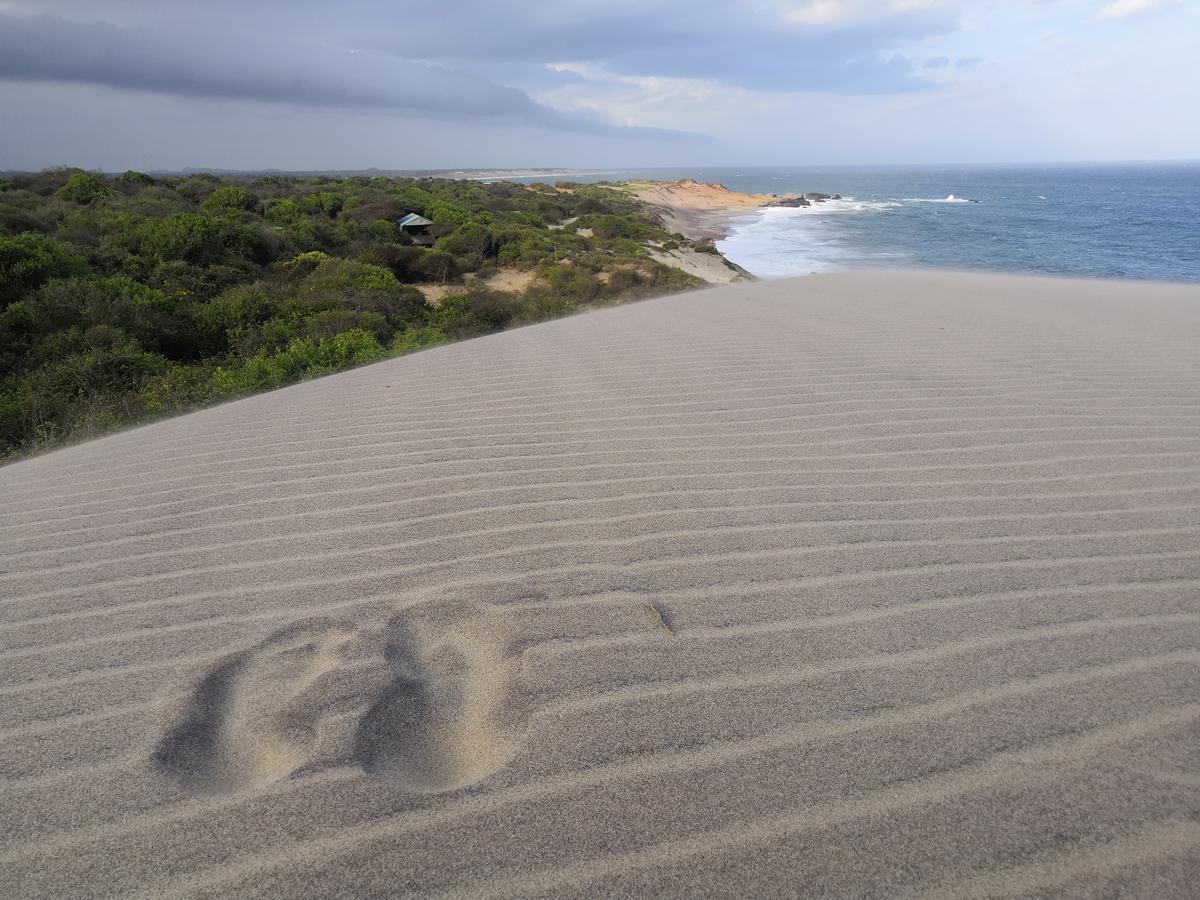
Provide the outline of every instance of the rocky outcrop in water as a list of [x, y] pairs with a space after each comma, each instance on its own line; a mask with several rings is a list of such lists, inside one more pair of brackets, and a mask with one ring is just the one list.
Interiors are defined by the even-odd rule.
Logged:
[[796, 194], [788, 194], [776, 200], [771, 206], [793, 208], [807, 207], [832, 200], [840, 200], [844, 198], [839, 194], [832, 195], [816, 192], [810, 192], [802, 195]]

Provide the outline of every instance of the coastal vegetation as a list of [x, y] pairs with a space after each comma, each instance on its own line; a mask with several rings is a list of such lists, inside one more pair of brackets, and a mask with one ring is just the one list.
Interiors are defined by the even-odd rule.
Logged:
[[[349, 177], [220, 177], [206, 173], [158, 178], [132, 171], [114, 176], [62, 168], [0, 180], [0, 458], [11, 457], [416, 350], [573, 313], [581, 308], [699, 287], [697, 277], [655, 261], [649, 253], [695, 247], [683, 235], [667, 233], [630, 191], [612, 185], [483, 183], [431, 178]], [[433, 222], [417, 237], [398, 224], [410, 212]]]

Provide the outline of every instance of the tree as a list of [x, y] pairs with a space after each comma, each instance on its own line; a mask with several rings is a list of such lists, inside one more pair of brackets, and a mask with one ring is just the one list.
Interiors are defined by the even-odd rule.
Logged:
[[155, 180], [149, 175], [133, 170], [127, 170], [116, 176], [116, 180], [117, 184], [135, 186], [150, 186], [155, 184]]
[[161, 219], [148, 221], [142, 225], [134, 237], [137, 243], [136, 252], [163, 260], [182, 260], [198, 264], [206, 264], [217, 261], [222, 254], [223, 246], [220, 227], [216, 220], [193, 213], [181, 213]]
[[208, 210], [238, 209], [248, 211], [256, 210], [259, 201], [255, 195], [240, 187], [222, 187], [212, 192], [204, 202], [203, 207]]
[[190, 213], [179, 213], [165, 218], [146, 221], [128, 237], [136, 254], [158, 260], [180, 260], [199, 265], [210, 265], [220, 262], [229, 254], [262, 264], [273, 261], [278, 248], [261, 228], [242, 224], [228, 217], [211, 217]]
[[461, 276], [457, 263], [453, 255], [439, 249], [433, 249], [424, 253], [415, 263], [414, 268], [423, 280], [440, 283], [458, 280]]
[[268, 221], [281, 226], [285, 226], [293, 223], [302, 218], [304, 214], [299, 205], [288, 197], [268, 201], [266, 206], [265, 217]]
[[56, 240], [31, 232], [26, 232], [12, 237], [0, 235], [0, 305], [6, 305], [20, 300], [31, 291], [53, 278], [82, 272], [85, 268], [83, 261], [64, 245]]
[[56, 191], [55, 196], [61, 199], [82, 204], [88, 204], [113, 194], [112, 189], [95, 176], [84, 172], [80, 172], [71, 176], [66, 183]]
[[359, 258], [363, 262], [388, 268], [401, 283], [412, 283], [424, 280], [420, 267], [420, 261], [427, 251], [420, 247], [404, 246], [393, 243], [374, 244], [362, 253]]
[[435, 199], [427, 204], [424, 215], [433, 221], [440, 224], [462, 225], [467, 223], [471, 217], [469, 212], [458, 205], [439, 199]]
[[[487, 227], [478, 223], [468, 223], [459, 227], [449, 235], [438, 239], [436, 248], [452, 254], [460, 260], [494, 258], [501, 245], [497, 235]], [[478, 263], [472, 267], [478, 268]]]
[[316, 192], [299, 197], [296, 201], [300, 208], [306, 213], [323, 215], [328, 218], [335, 218], [344, 206], [344, 198], [337, 194], [329, 192]]

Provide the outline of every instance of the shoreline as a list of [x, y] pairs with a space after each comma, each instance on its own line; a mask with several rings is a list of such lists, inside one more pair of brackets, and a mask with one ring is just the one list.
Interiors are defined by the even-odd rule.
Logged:
[[691, 241], [713, 244], [712, 252], [680, 251], [652, 252], [652, 257], [658, 262], [679, 268], [711, 284], [725, 284], [759, 280], [759, 276], [734, 261], [714, 245], [729, 236], [735, 219], [777, 203], [779, 198], [768, 194], [747, 194], [731, 190], [723, 185], [686, 179], [672, 182], [627, 182], [621, 186], [631, 191], [665, 230], [679, 234]]
[[[800, 194], [748, 193], [738, 192], [718, 183], [704, 183], [689, 178], [673, 181], [631, 181], [620, 184], [642, 203], [661, 227], [694, 242], [707, 242], [715, 245], [712, 253], [740, 275], [735, 280], [759, 280], [765, 276], [753, 272], [731, 259], [715, 244], [731, 236], [736, 222], [756, 212], [773, 208], [806, 207], [832, 200], [842, 200], [841, 196], [818, 193]], [[713, 280], [698, 272], [691, 272], [707, 281]], [[658, 259], [666, 264], [679, 266], [677, 262]], [[729, 283], [723, 279], [719, 283]]]
[[728, 235], [730, 223], [740, 215], [777, 204], [782, 198], [769, 194], [747, 194], [732, 190], [720, 184], [702, 183], [689, 179], [670, 182], [627, 182], [622, 185], [649, 209], [666, 230], [678, 233], [693, 241], [720, 240]]

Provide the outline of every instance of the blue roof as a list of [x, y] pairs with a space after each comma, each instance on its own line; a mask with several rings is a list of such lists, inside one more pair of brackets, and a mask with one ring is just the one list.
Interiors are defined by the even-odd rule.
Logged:
[[409, 213], [400, 219], [397, 224], [402, 228], [413, 225], [418, 226], [430, 225], [435, 224], [430, 220], [414, 213]]

